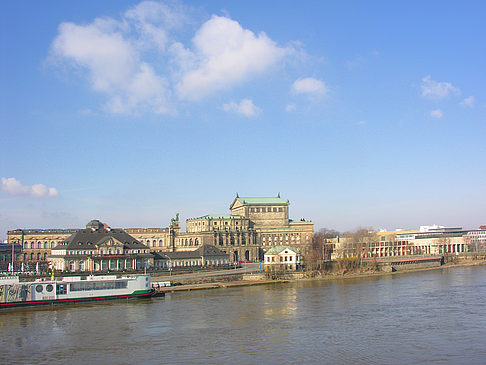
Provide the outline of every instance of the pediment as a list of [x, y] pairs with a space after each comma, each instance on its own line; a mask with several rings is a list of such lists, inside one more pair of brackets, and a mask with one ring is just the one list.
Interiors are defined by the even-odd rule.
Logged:
[[230, 206], [230, 210], [232, 210], [240, 207], [244, 205], [239, 199], [240, 198], [235, 198], [231, 205]]

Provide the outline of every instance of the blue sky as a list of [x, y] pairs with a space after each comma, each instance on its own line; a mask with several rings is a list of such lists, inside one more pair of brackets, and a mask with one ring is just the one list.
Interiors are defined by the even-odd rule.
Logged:
[[242, 196], [281, 196], [291, 201], [291, 217], [313, 219], [316, 229], [327, 227], [343, 231], [362, 226], [392, 228], [415, 228], [420, 225], [435, 224], [473, 228], [486, 223], [486, 152], [485, 33], [486, 6], [480, 1], [337, 2], [303, 1], [260, 2], [188, 1], [181, 2], [95, 1], [43, 2], [21, 1], [0, 3], [0, 179], [0, 240], [9, 229], [83, 227], [90, 219], [99, 219], [115, 227], [162, 227], [179, 211], [182, 219], [213, 213], [226, 213], [237, 191]]

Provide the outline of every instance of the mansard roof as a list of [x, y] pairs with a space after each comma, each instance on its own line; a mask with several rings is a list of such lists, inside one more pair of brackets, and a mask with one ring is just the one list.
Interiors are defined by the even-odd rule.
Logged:
[[72, 235], [55, 248], [70, 249], [70, 250], [83, 249], [92, 249], [108, 241], [112, 238], [122, 243], [126, 249], [146, 249], [147, 247], [121, 229], [117, 229], [103, 228], [95, 230], [91, 229], [82, 229]]
[[273, 197], [241, 197], [237, 196], [234, 200], [232, 204], [230, 205], [230, 209], [232, 209], [236, 202], [238, 202], [243, 205], [290, 205], [289, 200], [286, 200], [279, 197], [281, 196]]

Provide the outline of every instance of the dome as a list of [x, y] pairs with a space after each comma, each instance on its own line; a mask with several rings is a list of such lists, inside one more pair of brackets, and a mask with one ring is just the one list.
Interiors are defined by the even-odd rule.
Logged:
[[98, 230], [103, 228], [104, 226], [104, 224], [98, 220], [91, 220], [86, 226], [87, 229]]

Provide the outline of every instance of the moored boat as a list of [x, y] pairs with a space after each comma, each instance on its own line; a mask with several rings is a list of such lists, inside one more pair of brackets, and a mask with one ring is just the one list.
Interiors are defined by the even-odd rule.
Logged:
[[40, 305], [76, 303], [89, 301], [110, 300], [119, 299], [142, 298], [150, 297], [154, 295], [154, 291], [151, 286], [150, 281], [150, 275], [128, 275], [124, 276], [110, 275], [92, 276], [80, 277], [82, 276], [58, 278], [54, 280], [47, 280], [39, 279], [29, 282], [21, 282], [18, 277], [8, 277], [0, 278], [0, 308]]

